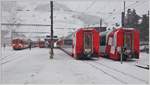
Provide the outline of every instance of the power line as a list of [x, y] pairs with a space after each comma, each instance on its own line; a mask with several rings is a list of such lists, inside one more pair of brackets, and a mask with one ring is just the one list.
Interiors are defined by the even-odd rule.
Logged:
[[96, 0], [94, 0], [84, 11], [83, 13], [88, 10], [95, 4]]
[[87, 11], [95, 4], [96, 0], [94, 0], [82, 13], [86, 13], [86, 11]]
[[[136, 6], [136, 7], [138, 6], [136, 5], [141, 6], [140, 4], [142, 4], [142, 6], [145, 2], [144, 0], [143, 3], [141, 3], [133, 5], [127, 6], [129, 7], [134, 6], [132, 7]], [[147, 2], [146, 1], [146, 3], [147, 3]]]
[[[7, 23], [1, 23], [2, 26], [52, 26], [48, 24], [19, 24]], [[54, 29], [76, 29], [74, 28], [62, 28], [64, 27], [60, 28], [57, 27], [57, 28]]]
[[[109, 16], [104, 20], [106, 20], [113, 16], [122, 10], [121, 8], [120, 10], [116, 11], [113, 15]], [[128, 6], [129, 7], [137, 3], [136, 1], [135, 3], [131, 4], [130, 5], [125, 7], [126, 10]]]
[[48, 32], [11, 32], [14, 33], [50, 33]]
[[[138, 6], [136, 5], [140, 6], [138, 5], [140, 4], [135, 4], [140, 2], [138, 1], [135, 2], [136, 3], [131, 4], [130, 5], [125, 7], [125, 9], [127, 9], [132, 6]], [[105, 20], [111, 19], [109, 18], [113, 16], [116, 14], [122, 10], [122, 9], [117, 11], [112, 15], [108, 16]], [[143, 1], [143, 3], [139, 3], [141, 4], [145, 3], [145, 1]]]
[[21, 24], [9, 23], [1, 23], [1, 25], [10, 26], [52, 26], [48, 24]]

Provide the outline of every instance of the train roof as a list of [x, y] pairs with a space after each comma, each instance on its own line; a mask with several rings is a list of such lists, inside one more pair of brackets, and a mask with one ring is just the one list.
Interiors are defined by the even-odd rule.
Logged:
[[19, 39], [24, 40], [29, 40], [26, 38], [18, 37], [14, 37], [16, 38], [13, 38], [13, 40]]
[[130, 30], [135, 30], [135, 28], [123, 28], [121, 29]]
[[108, 33], [114, 31], [112, 30], [106, 30], [108, 31], [100, 32], [101, 37], [102, 36], [108, 34]]
[[119, 28], [113, 29], [102, 32], [101, 31], [99, 35], [102, 36], [109, 34], [109, 32], [115, 32], [122, 29], [122, 30], [127, 31], [134, 31], [139, 29], [133, 28], [125, 28], [121, 27]]
[[86, 27], [84, 28], [80, 28], [75, 31], [86, 30], [97, 30], [93, 27]]
[[66, 39], [72, 39], [72, 35], [74, 35], [72, 33], [70, 34], [69, 35], [64, 38]]
[[135, 28], [129, 28], [121, 27], [119, 28], [115, 28], [118, 29], [129, 30], [139, 30]]

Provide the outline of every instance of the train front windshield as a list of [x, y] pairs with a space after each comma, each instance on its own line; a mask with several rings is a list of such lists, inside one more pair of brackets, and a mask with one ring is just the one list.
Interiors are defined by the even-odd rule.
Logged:
[[85, 32], [84, 35], [84, 50], [87, 54], [88, 53], [92, 51], [92, 33], [90, 32]]
[[17, 39], [16, 39], [12, 41], [13, 44], [18, 43], [22, 43], [22, 41]]

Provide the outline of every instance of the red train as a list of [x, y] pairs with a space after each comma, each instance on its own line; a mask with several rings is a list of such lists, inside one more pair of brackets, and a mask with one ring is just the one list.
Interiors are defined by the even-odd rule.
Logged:
[[100, 46], [100, 52], [101, 56], [106, 56], [114, 60], [118, 60], [122, 59], [125, 60], [133, 58], [137, 58], [138, 60], [139, 56], [139, 31], [133, 28], [119, 28], [117, 29], [104, 32], [101, 32], [100, 35], [101, 39]]
[[99, 56], [99, 33], [94, 29], [80, 29], [76, 31], [73, 35], [73, 43], [72, 47], [73, 47], [72, 49], [73, 57], [76, 59], [86, 58], [97, 57]]
[[[58, 37], [57, 36], [53, 36], [53, 41], [51, 41], [51, 36], [49, 35], [47, 35], [44, 41], [45, 43], [45, 47], [48, 48], [51, 46], [51, 43], [55, 44], [56, 42], [57, 40], [58, 42]], [[41, 44], [43, 44], [42, 42]]]
[[46, 46], [45, 45], [45, 41], [38, 41], [38, 47], [41, 48], [45, 48]]
[[71, 37], [67, 37], [64, 39], [60, 39], [57, 43], [58, 47], [60, 47], [61, 48], [67, 52], [68, 52], [76, 59], [84, 59], [88, 58], [97, 57], [99, 56], [99, 34], [95, 29], [91, 28], [85, 29], [87, 28], [83, 28], [79, 29], [71, 35], [69, 36]]
[[11, 45], [14, 50], [19, 50], [23, 49], [28, 48], [31, 46], [31, 48], [37, 47], [41, 47], [39, 45], [39, 42], [37, 41], [33, 41], [29, 39], [27, 40], [28, 39], [17, 38], [15, 39], [13, 39]]
[[13, 39], [12, 42], [12, 48], [15, 50], [19, 50], [24, 49], [29, 47], [29, 45], [27, 41], [22, 39], [16, 38], [18, 39]]

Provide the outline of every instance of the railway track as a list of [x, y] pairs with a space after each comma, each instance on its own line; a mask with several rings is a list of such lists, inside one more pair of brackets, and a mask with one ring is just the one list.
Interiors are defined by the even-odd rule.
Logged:
[[101, 68], [93, 64], [94, 63], [86, 62], [85, 61], [83, 62], [91, 66], [97, 70], [101, 71], [102, 72], [110, 77], [111, 77], [116, 80], [120, 82], [121, 83], [126, 84], [128, 83], [115, 76], [110, 73], [107, 72]]
[[18, 52], [13, 52], [15, 53], [12, 53], [3, 57], [3, 54], [2, 57], [0, 60], [1, 61], [12, 56], [12, 55], [16, 55], [17, 53]]
[[19, 54], [18, 51], [14, 53], [12, 53], [0, 59], [0, 64], [3, 65], [7, 63], [11, 62], [20, 58], [22, 57], [19, 57], [23, 55], [24, 54]]
[[[82, 61], [85, 63], [100, 71], [109, 76], [113, 78], [121, 83], [126, 84], [130, 83], [133, 79], [134, 80], [138, 82], [142, 82], [143, 83], [148, 84], [148, 81], [141, 79], [133, 75], [129, 74], [117, 69], [101, 63], [100, 62], [92, 61]], [[119, 73], [119, 77], [118, 75]]]
[[[110, 77], [111, 77], [116, 80], [120, 82], [120, 83], [127, 84], [128, 84], [135, 81], [139, 83], [149, 84], [147, 83], [149, 82], [145, 80], [135, 76], [135, 75], [130, 74], [115, 68], [109, 66], [105, 64], [101, 63], [97, 61], [93, 61], [87, 60], [89, 61], [86, 60], [82, 62], [85, 63], [102, 72]], [[63, 50], [64, 52], [71, 56], [68, 52]], [[118, 76], [119, 73], [120, 76]]]
[[113, 68], [109, 66], [99, 62], [94, 62], [101, 65], [102, 65], [106, 67], [114, 70], [128, 76], [136, 79], [143, 82], [147, 83], [148, 82], [144, 80], [134, 76], [134, 75], [129, 74], [119, 70], [115, 68]]

